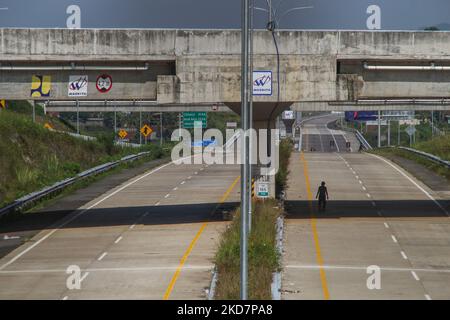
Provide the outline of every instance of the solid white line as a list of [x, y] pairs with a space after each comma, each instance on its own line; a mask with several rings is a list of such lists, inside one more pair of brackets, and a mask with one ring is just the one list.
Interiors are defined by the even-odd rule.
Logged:
[[404, 251], [401, 251], [401, 256], [402, 254], [403, 259], [407, 260], [408, 258]]
[[415, 279], [415, 280], [419, 281], [420, 279], [417, 275], [415, 271], [411, 271], [412, 274]]
[[107, 254], [107, 252], [104, 252], [98, 259], [98, 261], [101, 261]]
[[399, 243], [398, 242], [395, 236], [393, 235], [391, 235], [392, 239], [395, 243]]
[[121, 235], [120, 237], [116, 239], [115, 244], [119, 243], [123, 238]]
[[429, 296], [431, 295], [426, 294], [425, 295], [426, 300], [431, 300], [433, 299]]
[[385, 228], [389, 229], [389, 225], [385, 222], [384, 224]]
[[[89, 268], [84, 270], [89, 274], [91, 272], [103, 272], [116, 271], [120, 272], [127, 271], [148, 271], [175, 270], [179, 268], [178, 264], [173, 266], [148, 267], [134, 267], [112, 268]], [[34, 270], [16, 270], [0, 271], [0, 274], [26, 274], [31, 273], [29, 274], [42, 273], [66, 273], [66, 269], [38, 269]], [[200, 266], [185, 265], [182, 270], [188, 270], [211, 269], [215, 266], [212, 265], [198, 265]], [[87, 276], [85, 274], [84, 278]], [[448, 269], [447, 272], [450, 272]]]
[[435, 199], [424, 189], [406, 174], [396, 166], [394, 165], [390, 162], [383, 158], [373, 154], [368, 154], [379, 159], [390, 165], [393, 168], [406, 178], [414, 185], [420, 190], [430, 199], [448, 216], [450, 217], [450, 215], [448, 211]]
[[141, 180], [154, 173], [172, 164], [172, 161], [159, 167], [139, 177], [111, 193], [80, 212], [64, 222], [63, 222], [40, 239], [35, 242], [20, 253], [18, 254], [0, 267], [0, 271], [8, 266], [30, 251], [48, 238], [61, 228], [65, 226], [89, 210], [118, 193], [122, 191], [126, 188]]
[[[367, 266], [357, 266], [335, 265], [326, 265], [322, 266], [316, 265], [288, 265], [284, 268], [301, 269], [318, 269], [322, 268], [327, 269], [333, 269], [338, 270], [340, 269], [345, 270], [367, 270]], [[386, 267], [380, 267], [381, 270], [389, 271], [402, 272], [409, 272], [413, 271], [418, 272], [443, 273], [450, 273], [450, 269], [428, 269], [408, 268]]]
[[85, 274], [81, 277], [80, 282], [80, 283], [84, 281], [89, 274], [89, 272], [85, 272]]

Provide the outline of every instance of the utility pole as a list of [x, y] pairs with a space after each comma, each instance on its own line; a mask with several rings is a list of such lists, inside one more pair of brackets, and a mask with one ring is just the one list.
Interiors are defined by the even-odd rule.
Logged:
[[36, 100], [34, 100], [33, 103], [32, 111], [32, 115], [33, 123], [37, 122], [36, 121]]
[[[249, 36], [249, 49], [250, 53], [249, 58], [249, 86], [248, 90], [249, 94], [249, 122], [248, 126], [249, 130], [252, 130], [253, 124], [253, 24], [254, 16], [253, 18], [254, 10], [255, 0], [251, 0], [251, 10], [249, 10], [249, 23], [250, 27]], [[252, 192], [252, 179], [253, 175], [252, 164], [253, 159], [252, 158], [253, 143], [252, 134], [249, 134], [249, 158], [248, 183], [249, 194], [250, 194], [248, 206], [248, 233], [250, 234], [251, 230], [252, 220], [252, 200], [251, 196]]]
[[249, 0], [242, 0], [241, 19], [241, 104], [241, 126], [244, 133], [242, 139], [241, 151], [244, 162], [241, 166], [241, 219], [240, 250], [240, 296], [241, 300], [248, 300], [248, 251], [248, 225], [248, 202], [249, 198], [248, 177], [249, 161], [248, 138], [246, 134], [249, 122], [248, 119], [248, 87], [249, 43], [249, 19], [248, 15], [249, 7]]
[[432, 110], [431, 113], [431, 125], [432, 137], [434, 137], [434, 131], [435, 133], [434, 126], [434, 110]]
[[163, 112], [160, 112], [160, 146], [162, 146], [163, 142]]
[[139, 112], [139, 127], [138, 132], [139, 130], [139, 143], [141, 146], [142, 142], [142, 133], [141, 135], [140, 130], [142, 127], [142, 106]]
[[80, 134], [79, 119], [79, 100], [76, 100], [77, 114], [77, 134]]
[[116, 137], [117, 131], [117, 113], [116, 109], [117, 107], [115, 103], [114, 106], [114, 133]]
[[378, 148], [382, 147], [381, 146], [381, 110], [378, 110]]
[[387, 136], [388, 142], [388, 147], [390, 147], [391, 143], [391, 120], [388, 120], [388, 138]]

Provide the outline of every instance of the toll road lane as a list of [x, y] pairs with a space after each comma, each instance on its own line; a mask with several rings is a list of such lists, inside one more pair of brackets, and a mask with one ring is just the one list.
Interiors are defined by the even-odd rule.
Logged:
[[[384, 161], [367, 154], [306, 153], [302, 156], [296, 152], [291, 159], [286, 205], [288, 212], [285, 231], [283, 265], [283, 299], [450, 299], [450, 289], [444, 284], [450, 282], [450, 224], [446, 213], [422, 191], [433, 193], [417, 181], [412, 182], [401, 172]], [[322, 180], [327, 182], [330, 199], [326, 212], [318, 212], [313, 198], [317, 187]], [[369, 275], [367, 269], [371, 266], [381, 267], [380, 289], [368, 287]]]
[[[205, 288], [210, 285], [212, 261], [219, 237], [227, 223], [222, 221], [220, 217], [211, 214], [219, 201], [238, 201], [239, 197], [235, 187], [239, 166], [174, 165], [170, 164], [136, 178], [116, 188], [99, 198], [92, 201], [70, 216], [55, 229], [43, 231], [30, 241], [0, 260], [0, 299], [162, 299], [166, 297], [169, 284], [173, 284], [168, 298], [200, 299], [205, 297]], [[79, 266], [81, 270], [81, 289], [67, 289], [73, 281], [65, 271], [71, 265]], [[173, 282], [176, 271], [178, 277]]]

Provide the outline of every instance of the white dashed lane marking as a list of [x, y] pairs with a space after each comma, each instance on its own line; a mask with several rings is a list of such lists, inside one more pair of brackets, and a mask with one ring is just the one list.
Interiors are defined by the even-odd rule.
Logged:
[[391, 235], [392, 240], [396, 243], [398, 243], [398, 242], [395, 236], [393, 235]]
[[98, 261], [101, 261], [107, 254], [107, 252], [104, 252], [98, 259]]

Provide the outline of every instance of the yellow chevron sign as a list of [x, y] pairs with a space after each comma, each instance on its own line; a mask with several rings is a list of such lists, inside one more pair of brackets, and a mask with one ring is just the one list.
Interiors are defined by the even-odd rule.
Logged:
[[0, 100], [0, 107], [2, 108], [6, 108], [6, 100]]

